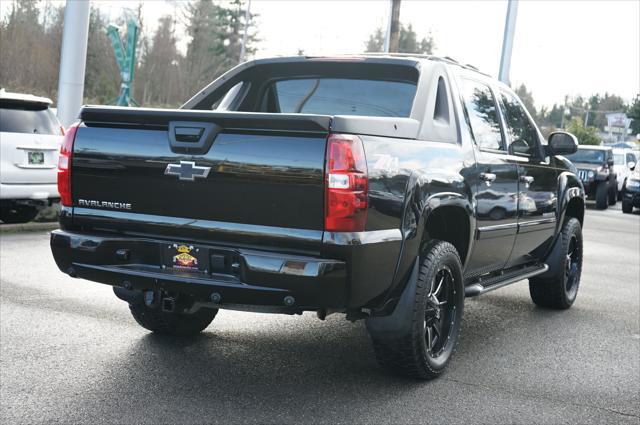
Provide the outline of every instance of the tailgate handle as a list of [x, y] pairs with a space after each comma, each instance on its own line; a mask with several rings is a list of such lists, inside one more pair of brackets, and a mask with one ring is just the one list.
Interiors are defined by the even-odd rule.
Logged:
[[222, 127], [214, 123], [200, 122], [170, 121], [169, 126], [168, 137], [172, 151], [176, 153], [201, 154], [207, 153], [216, 137], [222, 131]]
[[204, 128], [200, 127], [175, 127], [174, 133], [175, 135], [175, 140], [179, 142], [183, 142], [194, 143], [199, 141], [204, 132]]

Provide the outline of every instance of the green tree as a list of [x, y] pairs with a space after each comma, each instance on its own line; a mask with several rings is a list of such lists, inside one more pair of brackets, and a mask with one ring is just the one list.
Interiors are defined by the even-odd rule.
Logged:
[[[398, 52], [403, 53], [432, 54], [435, 47], [435, 43], [431, 33], [419, 40], [417, 35], [410, 24], [406, 27], [402, 24], [400, 25], [399, 48]], [[370, 36], [366, 44], [366, 52], [382, 52], [384, 49], [384, 43], [385, 33], [382, 28], [378, 28]]]
[[135, 98], [144, 105], [165, 106], [178, 106], [184, 99], [180, 78], [180, 66], [184, 58], [178, 51], [176, 43], [174, 18], [168, 15], [160, 18], [158, 27], [150, 43], [145, 43], [145, 47], [142, 52], [141, 64], [137, 72], [137, 80]]
[[635, 135], [640, 134], [640, 94], [637, 94], [633, 102], [628, 106], [627, 116], [632, 119], [631, 125], [630, 126], [633, 134]]
[[38, 3], [33, 1], [13, 1], [0, 26], [0, 84], [8, 90], [23, 91], [46, 96], [53, 97], [57, 88], [60, 38], [51, 30], [54, 25], [51, 20], [60, 14], [50, 8], [45, 11], [40, 10]]
[[598, 135], [598, 130], [596, 127], [590, 126], [585, 127], [582, 118], [577, 116], [570, 119], [565, 129], [576, 136], [580, 145], [599, 145], [601, 141], [600, 137]]
[[[243, 32], [245, 25], [253, 26], [253, 15], [248, 23], [244, 23], [244, 6], [240, 0], [218, 5], [209, 0], [198, 0], [192, 3], [187, 4], [186, 9], [187, 34], [191, 39], [188, 45], [185, 60], [186, 70], [183, 74], [186, 92], [192, 94], [233, 66], [238, 64]], [[250, 34], [247, 41], [247, 55], [254, 53], [255, 49], [252, 45], [257, 39], [256, 34]]]
[[90, 12], [85, 77], [84, 94], [85, 102], [90, 103], [106, 104], [111, 102], [118, 96], [120, 85], [120, 76], [112, 46], [110, 41], [106, 33], [107, 21], [98, 8], [92, 7]]
[[626, 112], [626, 105], [623, 99], [619, 96], [607, 93], [603, 94], [605, 95], [595, 94], [590, 97], [585, 106], [589, 111], [589, 120], [588, 124], [603, 130], [607, 123], [606, 114], [614, 112]]

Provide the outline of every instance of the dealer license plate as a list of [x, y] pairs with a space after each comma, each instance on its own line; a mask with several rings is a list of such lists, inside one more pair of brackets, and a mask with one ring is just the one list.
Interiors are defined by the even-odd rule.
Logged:
[[209, 260], [208, 255], [208, 249], [195, 246], [194, 245], [178, 243], [164, 245], [163, 256], [163, 265], [167, 268], [174, 270], [179, 270], [191, 272], [207, 273]]
[[44, 152], [40, 151], [29, 151], [27, 152], [28, 158], [28, 164], [31, 165], [43, 165], [44, 163]]

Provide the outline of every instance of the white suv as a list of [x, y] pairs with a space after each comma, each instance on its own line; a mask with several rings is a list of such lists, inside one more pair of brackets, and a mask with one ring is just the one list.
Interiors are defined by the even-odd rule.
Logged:
[[630, 149], [613, 149], [614, 161], [613, 171], [617, 174], [618, 188], [617, 186], [618, 194], [618, 200], [622, 200], [622, 191], [625, 181], [633, 174], [632, 167], [635, 167], [639, 158], [636, 157], [636, 153]]
[[64, 132], [54, 113], [49, 108], [52, 102], [49, 98], [6, 92], [3, 88], [0, 92], [0, 219], [5, 223], [21, 223], [31, 221], [37, 214], [39, 209], [59, 200], [57, 188], [57, 163]]

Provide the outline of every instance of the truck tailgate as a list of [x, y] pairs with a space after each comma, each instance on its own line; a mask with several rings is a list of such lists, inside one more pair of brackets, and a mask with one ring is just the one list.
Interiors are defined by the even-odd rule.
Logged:
[[[72, 164], [72, 187], [75, 224], [77, 215], [111, 217], [101, 221], [100, 227], [110, 226], [118, 230], [135, 230], [136, 215], [148, 224], [146, 231], [155, 222], [166, 222], [163, 218], [173, 218], [172, 237], [192, 237], [183, 232], [194, 221], [263, 226], [287, 229], [323, 231], [325, 145], [331, 118], [327, 116], [241, 113], [224, 113], [200, 111], [138, 109], [85, 107], [81, 113], [83, 124], [76, 134]], [[214, 133], [210, 145], [198, 146], [210, 129]], [[164, 227], [161, 234], [168, 235]]]

